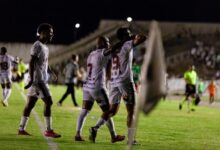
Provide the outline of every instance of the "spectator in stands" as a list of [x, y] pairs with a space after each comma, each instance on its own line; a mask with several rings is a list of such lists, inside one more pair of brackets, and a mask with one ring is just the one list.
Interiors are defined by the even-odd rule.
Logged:
[[[197, 77], [198, 79], [197, 74], [198, 73], [196, 73], [194, 65], [190, 65], [188, 70], [184, 73], [184, 77], [186, 85], [185, 91], [185, 95], [184, 99], [180, 102], [179, 106], [179, 110], [181, 110], [183, 105], [187, 100], [188, 102], [188, 112], [193, 111], [195, 111], [195, 106], [196, 90]], [[192, 101], [191, 110], [190, 108], [189, 97], [193, 98], [192, 99]]]
[[65, 74], [65, 83], [67, 87], [67, 89], [63, 96], [62, 97], [57, 104], [58, 106], [62, 106], [62, 103], [69, 94], [71, 94], [72, 100], [75, 107], [78, 107], [78, 105], [75, 98], [75, 92], [74, 85], [77, 81], [77, 78], [80, 78], [81, 76], [80, 72], [79, 74], [78, 59], [78, 55], [73, 54], [71, 58], [71, 60], [66, 66], [64, 70]]

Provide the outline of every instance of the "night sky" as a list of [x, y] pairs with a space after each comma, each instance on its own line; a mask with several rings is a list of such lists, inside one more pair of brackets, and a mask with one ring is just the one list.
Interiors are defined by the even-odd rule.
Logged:
[[185, 0], [184, 1], [178, 0], [132, 0], [99, 0], [101, 1], [93, 0], [71, 0], [67, 1], [63, 0], [21, 0], [1, 0], [0, 3], [0, 41], [7, 42], [5, 41], [14, 42], [33, 42], [35, 38], [36, 29], [39, 23], [46, 22], [51, 23], [54, 27], [55, 34], [53, 43], [60, 44], [68, 44], [74, 42], [74, 27], [75, 23], [80, 22], [81, 26], [78, 32], [78, 38], [81, 38], [85, 36], [89, 33], [95, 30], [98, 26], [100, 19], [114, 19], [125, 20], [127, 16], [131, 16], [135, 20], [150, 20], [155, 19], [161, 21], [202, 22], [216, 22], [220, 23], [220, 2], [216, 1], [211, 1], [193, 0], [189, 1]]

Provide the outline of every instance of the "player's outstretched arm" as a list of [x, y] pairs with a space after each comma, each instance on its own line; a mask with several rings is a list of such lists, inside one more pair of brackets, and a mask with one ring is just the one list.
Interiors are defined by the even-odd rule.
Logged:
[[124, 42], [121, 41], [115, 44], [110, 48], [108, 49], [104, 52], [104, 56], [107, 56], [113, 53], [117, 50], [121, 48], [124, 43]]

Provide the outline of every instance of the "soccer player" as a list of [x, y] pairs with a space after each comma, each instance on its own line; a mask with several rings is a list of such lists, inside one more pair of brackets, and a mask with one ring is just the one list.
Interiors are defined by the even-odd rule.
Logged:
[[0, 81], [2, 89], [3, 95], [3, 100], [1, 102], [5, 108], [6, 107], [8, 106], [8, 99], [11, 93], [11, 83], [12, 71], [11, 73], [12, 68], [12, 64], [14, 60], [15, 59], [11, 56], [7, 54], [7, 49], [5, 47], [1, 47], [0, 56]]
[[[83, 87], [83, 105], [77, 123], [76, 133], [75, 137], [75, 141], [84, 141], [84, 140], [81, 136], [81, 131], [85, 120], [87, 115], [90, 111], [91, 110], [95, 100], [98, 104], [103, 112], [101, 118], [106, 115], [106, 114], [109, 110], [110, 104], [109, 106], [109, 101], [108, 97], [106, 93], [105, 77], [107, 64], [108, 63], [110, 58], [109, 41], [106, 37], [98, 37], [96, 43], [96, 49], [90, 53], [87, 59], [87, 77]], [[113, 120], [108, 118], [108, 115], [107, 118], [98, 120], [96, 126], [102, 125], [106, 122], [107, 127], [108, 127], [111, 134], [111, 142], [113, 143], [115, 142], [124, 140], [125, 136], [117, 135], [115, 132], [114, 124]], [[96, 133], [98, 131], [94, 129], [96, 128], [91, 128], [92, 136], [91, 134], [90, 139], [91, 141], [95, 142]]]
[[77, 78], [81, 77], [81, 74], [79, 73], [78, 60], [78, 55], [73, 54], [71, 58], [71, 62], [69, 62], [66, 66], [64, 72], [65, 70], [65, 83], [67, 87], [67, 89], [63, 96], [62, 97], [57, 104], [58, 106], [62, 106], [62, 103], [69, 94], [71, 94], [72, 100], [75, 107], [78, 107], [78, 105], [75, 98], [75, 94], [74, 83]]
[[[44, 134], [46, 137], [50, 137], [57, 138], [62, 136], [54, 132], [52, 128], [51, 108], [53, 101], [52, 103], [52, 98], [49, 90], [47, 82], [48, 80], [48, 71], [51, 71], [48, 66], [48, 62], [49, 50], [46, 44], [52, 40], [53, 34], [53, 28], [50, 24], [46, 23], [43, 23], [38, 26], [37, 33], [38, 39], [33, 45], [31, 49], [31, 57], [29, 65], [29, 83], [25, 86], [25, 90], [29, 88], [28, 93], [28, 100], [23, 112], [23, 116], [21, 118], [20, 124], [19, 126], [18, 135], [30, 135], [29, 133], [25, 131], [25, 128], [30, 115], [31, 111], [35, 105], [39, 97], [40, 98], [42, 99], [45, 105], [44, 106], [44, 114], [46, 125], [46, 129]], [[56, 75], [51, 72], [54, 78], [56, 79]]]
[[182, 108], [182, 105], [186, 102], [184, 101], [188, 101], [188, 109], [189, 107], [188, 111], [190, 112], [189, 99], [189, 97], [192, 97], [192, 104], [191, 111], [195, 111], [195, 106], [196, 90], [196, 84], [197, 80], [198, 76], [197, 78], [197, 73], [196, 73], [194, 65], [190, 65], [188, 70], [184, 73], [184, 77], [186, 84], [185, 92], [185, 96], [184, 99], [180, 102], [179, 106], [179, 110], [183, 109]]
[[211, 81], [208, 86], [207, 89], [208, 87], [209, 93], [209, 102], [210, 104], [214, 102], [215, 98], [215, 95], [217, 87], [216, 82], [215, 84], [214, 80], [211, 80]]
[[119, 108], [121, 100], [121, 98], [123, 98], [125, 102], [127, 111], [127, 121], [128, 135], [129, 143], [133, 144], [137, 144], [137, 143], [131, 135], [131, 134], [134, 130], [135, 129], [131, 128], [133, 119], [135, 104], [135, 98], [134, 85], [132, 69], [133, 52], [133, 48], [142, 43], [146, 40], [146, 36], [139, 34], [135, 35], [131, 35], [130, 29], [126, 28], [119, 28], [117, 31], [117, 38], [119, 39], [122, 46], [114, 52], [113, 52], [111, 60], [111, 71], [110, 88], [111, 86], [110, 93], [110, 101], [111, 105], [110, 109], [108, 113], [109, 116], [114, 116], [117, 112]]

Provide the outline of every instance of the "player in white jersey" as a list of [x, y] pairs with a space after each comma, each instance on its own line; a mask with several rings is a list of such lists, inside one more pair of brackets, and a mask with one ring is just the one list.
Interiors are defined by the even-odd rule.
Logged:
[[14, 59], [12, 56], [5, 54], [7, 53], [7, 49], [4, 47], [1, 48], [0, 57], [0, 81], [2, 89], [3, 95], [3, 100], [1, 101], [4, 107], [7, 107], [8, 105], [8, 99], [11, 93], [11, 83], [12, 71], [11, 73], [12, 67], [12, 63]]
[[[75, 141], [84, 141], [84, 140], [81, 136], [81, 131], [85, 120], [87, 115], [92, 108], [95, 100], [103, 111], [101, 119], [107, 113], [108, 113], [110, 107], [105, 85], [106, 79], [105, 79], [107, 63], [109, 62], [110, 58], [109, 40], [105, 37], [98, 37], [97, 39], [96, 50], [92, 51], [89, 55], [87, 59], [87, 78], [83, 86], [83, 105], [77, 123], [77, 129], [75, 137]], [[112, 143], [124, 140], [125, 136], [117, 135], [115, 132], [113, 119], [105, 118], [105, 120], [102, 119], [98, 120], [98, 121], [96, 125], [98, 126], [105, 123], [106, 122], [107, 127], [108, 127], [111, 134], [111, 141]], [[94, 136], [90, 136], [90, 141], [91, 139], [94, 143], [96, 141], [95, 140], [97, 129]], [[95, 128], [91, 128], [92, 131]]]
[[[130, 139], [131, 134], [134, 129], [131, 128], [133, 119], [135, 104], [135, 98], [134, 85], [132, 69], [133, 52], [133, 48], [146, 40], [146, 36], [138, 34], [136, 35], [131, 35], [130, 29], [126, 28], [119, 28], [117, 32], [117, 36], [118, 38], [123, 44], [120, 50], [116, 51], [112, 54], [111, 73], [110, 88], [111, 86], [110, 93], [110, 101], [111, 105], [110, 116], [112, 116], [116, 114], [119, 108], [120, 104], [121, 98], [123, 98], [125, 102], [127, 111], [127, 119], [128, 135], [128, 139]], [[136, 145], [136, 142], [133, 138], [132, 143]]]
[[39, 97], [40, 98], [44, 101], [45, 106], [44, 107], [44, 114], [46, 125], [46, 129], [44, 135], [48, 137], [50, 137], [57, 138], [62, 136], [54, 132], [52, 128], [51, 109], [52, 103], [52, 99], [48, 86], [47, 82], [48, 80], [48, 71], [51, 71], [52, 74], [55, 79], [56, 75], [50, 70], [48, 66], [48, 60], [49, 50], [46, 44], [46, 43], [51, 41], [53, 36], [53, 29], [51, 25], [46, 23], [43, 23], [38, 26], [37, 33], [38, 39], [33, 45], [31, 49], [31, 59], [29, 65], [29, 81], [28, 85], [25, 86], [25, 90], [29, 88], [28, 93], [28, 98], [27, 103], [24, 109], [22, 118], [21, 119], [18, 132], [18, 135], [30, 135], [29, 133], [25, 131], [25, 128], [27, 124], [28, 119], [30, 115], [31, 111], [35, 105]]

